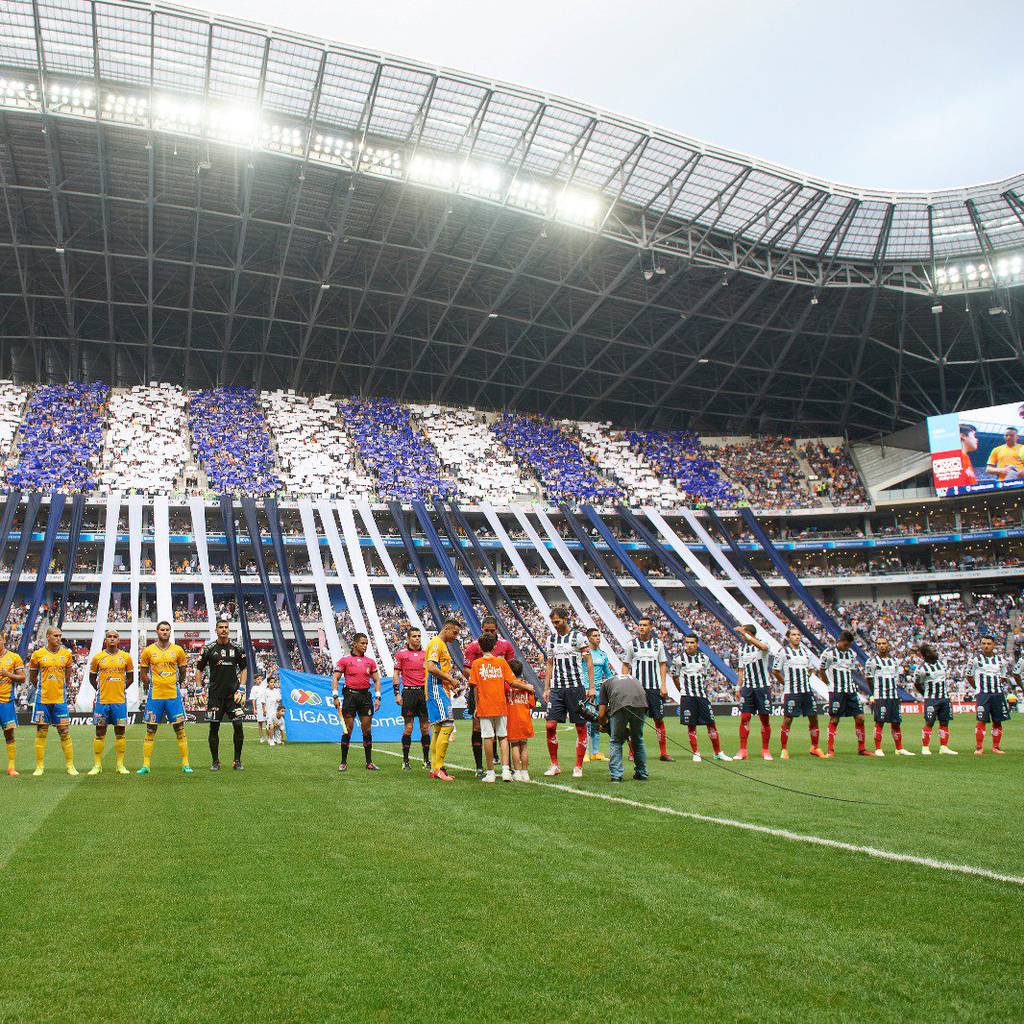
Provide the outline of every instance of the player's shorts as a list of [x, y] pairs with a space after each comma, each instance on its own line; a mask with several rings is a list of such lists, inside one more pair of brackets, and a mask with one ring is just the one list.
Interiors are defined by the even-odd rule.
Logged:
[[426, 698], [429, 722], [435, 724], [453, 720], [452, 706], [450, 697], [439, 679], [432, 678], [428, 684]]
[[33, 707], [32, 722], [37, 725], [68, 725], [70, 720], [68, 707], [66, 702], [57, 702], [55, 703], [36, 703]]
[[680, 697], [679, 712], [681, 723], [686, 726], [713, 726], [715, 722], [715, 716], [709, 699], [705, 697], [684, 695]]
[[858, 717], [864, 714], [863, 704], [858, 693], [832, 691], [829, 695], [828, 713], [831, 718]]
[[1005, 694], [998, 693], [978, 694], [976, 700], [976, 713], [977, 721], [999, 723], [1009, 720], [1011, 716], [1010, 706]]
[[370, 689], [352, 689], [347, 687], [343, 689], [342, 710], [342, 715], [354, 715], [360, 717], [372, 717], [374, 710], [373, 706], [374, 702]]
[[105, 726], [109, 725], [122, 726], [127, 724], [127, 706], [126, 702], [95, 704], [93, 719], [95, 726]]
[[888, 724], [899, 725], [902, 721], [901, 701], [897, 698], [886, 698], [884, 699], [875, 699], [872, 703], [872, 713], [875, 722], [879, 724]]
[[147, 700], [144, 716], [144, 722], [148, 725], [159, 725], [163, 720], [173, 724], [185, 721], [185, 711], [181, 697], [162, 699], [151, 698]]
[[804, 717], [815, 717], [818, 713], [815, 698], [812, 693], [784, 693], [783, 701], [784, 716], [789, 718]]
[[653, 689], [646, 689], [645, 694], [647, 702], [648, 715], [655, 720], [661, 720], [664, 716], [664, 701], [659, 690]]
[[950, 699], [946, 698], [939, 699], [929, 699], [925, 700], [924, 713], [925, 722], [930, 726], [936, 721], [943, 725], [948, 725], [952, 717], [952, 703]]
[[481, 737], [484, 739], [495, 738], [507, 738], [507, 716], [492, 716], [479, 718], [480, 723]]
[[13, 699], [6, 702], [0, 703], [0, 729], [6, 729], [17, 725], [16, 703]]
[[[236, 703], [233, 695], [210, 695], [207, 711], [207, 722], [243, 721], [245, 713], [244, 704]], [[258, 720], [265, 722], [265, 717]]]
[[263, 724], [267, 721], [265, 713], [263, 702], [252, 701], [253, 710], [257, 723]]
[[772, 714], [772, 690], [767, 687], [741, 687], [741, 713], [746, 714], [768, 715]]
[[585, 720], [580, 713], [580, 704], [586, 700], [586, 689], [582, 687], [550, 689], [547, 705], [546, 721], [561, 723], [567, 721], [577, 725], [582, 724]]
[[428, 715], [425, 687], [417, 686], [403, 687], [401, 692], [402, 702], [402, 714], [404, 720], [418, 719]]

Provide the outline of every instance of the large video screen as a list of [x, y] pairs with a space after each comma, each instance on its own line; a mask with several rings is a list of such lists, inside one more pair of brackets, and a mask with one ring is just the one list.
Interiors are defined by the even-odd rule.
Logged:
[[1007, 489], [1024, 488], [1024, 403], [1018, 401], [1003, 405], [931, 417], [927, 421], [934, 482], [939, 497]]

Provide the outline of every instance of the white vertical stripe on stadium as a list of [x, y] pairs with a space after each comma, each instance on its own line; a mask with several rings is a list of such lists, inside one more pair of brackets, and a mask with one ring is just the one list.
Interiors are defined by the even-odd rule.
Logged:
[[321, 615], [322, 633], [331, 657], [332, 665], [336, 663], [343, 653], [338, 633], [320, 550], [319, 538], [316, 532], [312, 503], [309, 499], [299, 499], [298, 505], [305, 541]]
[[[539, 536], [523, 510], [517, 507], [512, 507], [512, 511], [529, 539], [536, 549], [549, 572], [563, 592], [579, 621], [586, 627], [599, 627], [575, 592], [571, 584], [558, 567], [557, 563]], [[613, 650], [605, 650], [610, 662], [617, 672], [621, 670], [621, 660]]]
[[[331, 502], [326, 500], [318, 500], [315, 505], [320, 516], [338, 579], [338, 583], [342, 588], [347, 608], [356, 632], [369, 633], [356, 595], [343, 546], [340, 538], [333, 508]], [[345, 637], [345, 647], [350, 645], [351, 637]]]
[[392, 678], [394, 670], [394, 662], [378, 615], [370, 581], [356, 528], [351, 504], [346, 501], [339, 501], [337, 505], [340, 520], [347, 545], [355, 582], [362, 599], [365, 615], [369, 623], [372, 635], [377, 647], [378, 663], [385, 670], [382, 674]]
[[130, 495], [128, 499], [129, 525], [129, 561], [131, 617], [130, 650], [133, 664], [138, 666], [140, 617], [139, 612], [139, 600], [141, 565], [142, 529], [144, 498], [140, 495]]
[[495, 510], [488, 504], [482, 504], [480, 508], [513, 567], [521, 583], [525, 588], [536, 606], [543, 614], [547, 625], [550, 631], [550, 607], [528, 571], [519, 553], [508, 536]]
[[173, 640], [174, 632], [174, 623], [172, 606], [169, 540], [169, 502], [167, 496], [156, 496], [153, 501], [156, 587], [157, 620], [171, 623]]
[[[713, 539], [691, 510], [683, 507], [681, 514], [699, 541], [704, 545], [710, 554], [750, 603], [780, 635], [785, 636], [786, 626], [754, 590], [747, 580], [738, 571], [729, 560], [720, 546]], [[649, 518], [670, 542], [682, 543], [671, 528], [657, 512], [653, 517], [648, 513]]]
[[[89, 661], [102, 647], [103, 637], [108, 624], [109, 609], [121, 502], [121, 492], [115, 492], [107, 496], [103, 556], [99, 595], [94, 629], [89, 652]], [[93, 707], [96, 694], [90, 682], [86, 671], [78, 693], [76, 704], [77, 710], [86, 711]]]
[[206, 525], [206, 507], [203, 498], [192, 496], [189, 500], [192, 524], [207, 613], [208, 633], [211, 640], [215, 637], [216, 612], [213, 595], [209, 559]]
[[[756, 624], [749, 612], [745, 609], [687, 546], [675, 535], [657, 509], [644, 507], [643, 512], [661, 533], [673, 550], [696, 577], [697, 581], [713, 594], [724, 608], [728, 611], [742, 624]], [[780, 644], [773, 634], [769, 633], [762, 636], [773, 653], [779, 650]]]
[[411, 625], [424, 632], [423, 623], [396, 569], [390, 554], [384, 543], [368, 501], [364, 498], [356, 501], [355, 505], [359, 512], [369, 536], [401, 603]]

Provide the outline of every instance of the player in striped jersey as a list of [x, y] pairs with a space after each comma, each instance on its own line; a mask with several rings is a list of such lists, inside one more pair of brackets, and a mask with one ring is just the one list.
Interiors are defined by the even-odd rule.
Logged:
[[976, 688], [976, 755], [982, 755], [986, 723], [992, 722], [992, 753], [1001, 754], [1002, 723], [1011, 717], [1005, 685], [1009, 670], [1007, 659], [995, 651], [995, 638], [988, 633], [982, 636], [980, 653], [972, 656], [967, 667], [968, 682]]
[[770, 720], [772, 697], [772, 656], [769, 645], [757, 636], [757, 626], [751, 623], [741, 625], [734, 630], [734, 634], [742, 643], [739, 653], [738, 677], [742, 701], [739, 730], [740, 748], [736, 758], [742, 760], [748, 758], [749, 723], [753, 714], [757, 714], [761, 724], [762, 758], [769, 761], [773, 760], [770, 750], [771, 727]]
[[914, 756], [913, 752], [904, 749], [901, 729], [902, 715], [898, 689], [902, 668], [898, 659], [892, 655], [888, 638], [880, 637], [876, 644], [876, 653], [869, 658], [864, 667], [864, 675], [871, 689], [871, 704], [875, 725], [874, 729], [875, 757], [884, 757], [882, 746], [884, 724], [888, 722], [895, 742], [896, 754], [902, 756]]
[[946, 664], [931, 644], [922, 643], [920, 647], [921, 663], [917, 666], [914, 676], [914, 684], [924, 699], [924, 725], [922, 733], [922, 755], [930, 756], [930, 741], [934, 722], [939, 721], [940, 754], [955, 755], [959, 753], [949, 747], [949, 728], [952, 712], [952, 706], [948, 690], [948, 672]]
[[788, 742], [791, 725], [794, 717], [806, 717], [808, 721], [812, 756], [823, 758], [824, 754], [818, 747], [820, 733], [816, 703], [810, 680], [815, 667], [815, 656], [802, 640], [800, 631], [794, 626], [787, 631], [785, 641], [773, 662], [773, 670], [776, 680], [783, 686], [783, 704], [784, 712], [781, 730], [781, 756], [784, 761], [789, 759]]
[[666, 681], [668, 667], [666, 650], [663, 641], [653, 632], [653, 620], [644, 614], [638, 621], [638, 635], [632, 639], [624, 658], [631, 666], [633, 675], [641, 684], [647, 700], [649, 714], [654, 724], [659, 743], [661, 762], [675, 761], [667, 752], [667, 740], [664, 719], [664, 703], [668, 696]]
[[699, 650], [699, 641], [696, 634], [690, 633], [685, 637], [683, 654], [677, 659], [675, 666], [680, 692], [680, 721], [687, 727], [693, 762], [699, 763], [702, 759], [698, 749], [696, 726], [705, 725], [711, 742], [716, 760], [731, 761], [731, 757], [722, 752], [713, 710], [707, 691], [706, 683], [711, 671], [710, 659]]
[[547, 705], [546, 735], [551, 764], [544, 774], [548, 776], [559, 775], [557, 725], [568, 720], [575, 725], [577, 734], [576, 755], [573, 777], [580, 778], [583, 774], [582, 766], [587, 747], [587, 724], [580, 712], [580, 706], [584, 700], [595, 696], [593, 659], [585, 635], [579, 630], [569, 625], [567, 608], [560, 606], [551, 611], [550, 620], [554, 629], [548, 640], [544, 672], [544, 700]]
[[817, 673], [829, 689], [829, 719], [826, 758], [834, 757], [835, 739], [839, 722], [842, 717], [853, 717], [859, 755], [866, 756], [864, 711], [854, 676], [857, 660], [853, 647], [854, 635], [848, 631], [842, 631], [835, 645], [822, 654]]

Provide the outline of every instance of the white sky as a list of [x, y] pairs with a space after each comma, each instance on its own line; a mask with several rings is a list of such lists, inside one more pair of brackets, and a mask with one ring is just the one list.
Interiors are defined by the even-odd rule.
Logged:
[[1018, 5], [1001, 0], [975, 6], [941, 0], [867, 0], [845, 3], [804, 0], [536, 0], [497, 4], [487, 0], [395, 0], [375, 5], [306, 0], [205, 0], [202, 6], [243, 19], [425, 61], [575, 99], [818, 176], [860, 186], [892, 189], [931, 189], [990, 181], [1024, 170], [1020, 107], [1024, 89], [1023, 30]]

